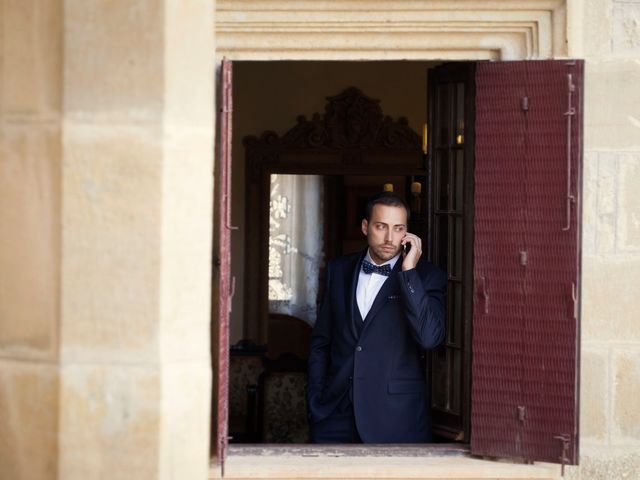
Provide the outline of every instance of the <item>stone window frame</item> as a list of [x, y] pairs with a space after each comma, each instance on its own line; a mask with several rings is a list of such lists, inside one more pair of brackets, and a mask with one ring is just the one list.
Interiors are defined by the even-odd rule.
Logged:
[[[216, 65], [224, 57], [233, 61], [360, 60], [379, 61], [392, 60], [447, 61], [555, 59], [580, 56], [581, 52], [572, 47], [582, 33], [575, 20], [581, 3], [570, 0], [505, 0], [499, 1], [462, 0], [458, 2], [443, 0], [397, 0], [392, 11], [387, 10], [388, 3], [376, 0], [329, 0], [322, 2], [323, 8], [304, 0], [271, 0], [267, 9], [261, 0], [217, 0], [215, 18], [216, 50]], [[255, 450], [245, 446], [229, 447], [231, 462], [227, 461], [225, 479], [237, 476], [275, 478], [285, 472], [277, 466], [284, 463], [295, 469], [295, 476], [309, 478], [330, 478], [334, 469], [336, 478], [345, 475], [340, 466], [325, 462], [329, 457], [349, 460], [349, 476], [367, 478], [395, 478], [385, 469], [371, 471], [367, 466], [375, 457], [394, 458], [410, 457], [406, 447], [391, 447], [384, 449], [368, 446], [358, 448], [342, 445], [331, 447], [311, 447], [264, 446]], [[446, 470], [466, 463], [473, 478], [494, 478], [497, 474], [493, 467], [496, 462], [482, 461], [480, 465], [475, 464], [466, 447], [426, 445], [419, 448], [420, 458], [437, 459], [436, 463]], [[507, 461], [509, 475], [520, 477], [524, 474], [537, 478], [558, 478], [560, 466], [548, 464], [523, 465], [513, 461]], [[210, 478], [222, 478], [221, 466], [213, 464]], [[244, 467], [237, 469], [232, 460], [240, 460]], [[420, 462], [416, 462], [414, 469], [421, 469]], [[397, 471], [400, 476], [408, 473]]]
[[573, 48], [578, 42], [569, 40], [580, 38], [582, 28], [576, 21], [581, 7], [580, 2], [569, 0], [462, 0], [455, 2], [444, 0], [396, 0], [392, 11], [387, 10], [388, 3], [378, 0], [328, 0], [320, 3], [301, 0], [273, 0], [267, 3], [258, 0], [217, 0], [215, 17], [216, 57], [238, 61], [263, 60], [416, 60], [424, 61], [445, 60], [515, 60], [565, 58], [582, 54]]

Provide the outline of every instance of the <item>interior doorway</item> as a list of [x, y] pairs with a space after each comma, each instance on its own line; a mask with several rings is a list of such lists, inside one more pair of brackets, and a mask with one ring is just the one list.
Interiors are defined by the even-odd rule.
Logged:
[[472, 198], [468, 193], [472, 161], [472, 88], [467, 85], [472, 76], [462, 63], [444, 66], [436, 62], [238, 62], [234, 64], [233, 223], [241, 227], [232, 240], [232, 274], [236, 279], [236, 293], [230, 321], [231, 362], [230, 367], [229, 432], [232, 442], [305, 443], [307, 434], [304, 398], [307, 344], [323, 288], [324, 268], [328, 259], [365, 248], [366, 244], [359, 227], [366, 198], [383, 189], [392, 189], [406, 200], [411, 209], [410, 231], [422, 237], [428, 259], [450, 273], [447, 306], [447, 338], [441, 347], [425, 355], [425, 379], [430, 383], [434, 434], [438, 441], [469, 441], [470, 330], [470, 306], [472, 209], [463, 202]]

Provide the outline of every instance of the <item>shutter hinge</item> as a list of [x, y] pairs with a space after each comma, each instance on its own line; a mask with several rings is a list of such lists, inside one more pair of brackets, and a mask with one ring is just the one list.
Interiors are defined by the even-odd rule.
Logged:
[[489, 295], [487, 291], [486, 283], [486, 279], [483, 275], [479, 278], [481, 279], [481, 283], [479, 287], [479, 293], [483, 299], [484, 303], [484, 311], [485, 315], [489, 313]]
[[226, 452], [228, 444], [229, 439], [228, 441], [229, 436], [225, 441], [221, 442], [220, 449], [220, 461], [221, 477], [223, 477], [224, 479], [225, 473], [225, 468]]
[[573, 82], [573, 76], [570, 72], [568, 75], [567, 73], [567, 80], [568, 92], [574, 92], [575, 90], [575, 85]]
[[233, 110], [232, 83], [232, 72], [230, 64], [227, 63], [227, 67], [225, 69], [223, 66], [223, 95], [221, 113], [231, 113]]
[[576, 198], [571, 192], [571, 179], [572, 133], [572, 117], [576, 114], [576, 110], [572, 103], [572, 95], [575, 90], [575, 86], [573, 82], [573, 76], [570, 72], [567, 76], [567, 110], [564, 114], [566, 117], [567, 130], [566, 153], [566, 224], [562, 229], [562, 231], [569, 231], [571, 226], [571, 205], [576, 202]]
[[576, 284], [572, 281], [567, 291], [568, 297], [568, 309], [567, 313], [569, 318], [578, 319], [578, 304], [577, 291]]
[[526, 266], [528, 262], [528, 252], [526, 251], [521, 251], [520, 254], [520, 263], [522, 266]]
[[529, 98], [525, 96], [526, 97], [522, 97], [521, 102], [521, 107], [523, 111], [528, 111], [529, 109]]
[[230, 313], [232, 310], [232, 302], [234, 295], [235, 297], [236, 285], [236, 278], [234, 274], [231, 279], [231, 285], [230, 285], [228, 309]]
[[553, 437], [562, 442], [562, 452], [559, 458], [561, 462], [561, 476], [564, 477], [565, 469], [565, 464], [570, 460], [566, 457], [570, 446], [571, 436], [568, 434], [561, 434]]
[[517, 407], [518, 413], [518, 420], [522, 423], [524, 423], [526, 419], [526, 407], [524, 406], [519, 406]]

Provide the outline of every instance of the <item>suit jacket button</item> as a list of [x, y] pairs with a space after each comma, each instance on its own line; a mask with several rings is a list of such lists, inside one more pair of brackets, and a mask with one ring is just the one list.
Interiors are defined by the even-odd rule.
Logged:
[[356, 352], [357, 350], [358, 352], [362, 351], [362, 347], [361, 346], [357, 346], [356, 348]]

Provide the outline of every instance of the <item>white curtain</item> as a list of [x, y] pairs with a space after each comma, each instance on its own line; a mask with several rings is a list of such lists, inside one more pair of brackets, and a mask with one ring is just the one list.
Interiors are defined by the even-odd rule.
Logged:
[[323, 180], [321, 176], [313, 175], [293, 175], [271, 174], [269, 254], [269, 312], [288, 314], [304, 320], [312, 326], [315, 322], [319, 271], [324, 261], [323, 242]]

